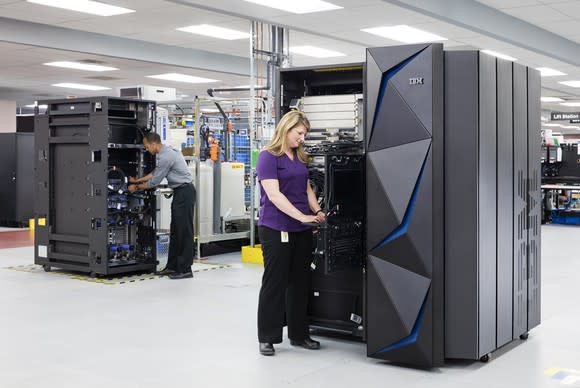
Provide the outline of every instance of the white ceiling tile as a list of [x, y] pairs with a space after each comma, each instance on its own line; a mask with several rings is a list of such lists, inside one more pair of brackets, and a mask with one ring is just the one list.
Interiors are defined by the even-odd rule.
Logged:
[[502, 12], [531, 23], [533, 24], [537, 22], [553, 22], [565, 20], [569, 20], [571, 18], [566, 14], [561, 12], [549, 6], [543, 5], [538, 5], [534, 6], [529, 6], [506, 9], [502, 9]]

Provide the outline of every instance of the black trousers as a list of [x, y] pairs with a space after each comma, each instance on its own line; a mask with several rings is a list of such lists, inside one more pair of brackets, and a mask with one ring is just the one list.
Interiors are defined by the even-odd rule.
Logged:
[[190, 272], [193, 263], [194, 251], [194, 241], [193, 220], [196, 192], [192, 183], [184, 186], [174, 189], [171, 207], [170, 242], [168, 256], [167, 268], [180, 273]]
[[259, 342], [281, 343], [285, 312], [288, 326], [288, 338], [299, 341], [309, 336], [307, 317], [307, 306], [311, 275], [310, 269], [312, 250], [312, 230], [301, 232], [289, 232], [288, 242], [281, 242], [281, 232], [265, 227], [259, 227], [259, 233], [264, 259], [264, 271], [261, 289], [259, 294], [258, 315], [258, 334]]

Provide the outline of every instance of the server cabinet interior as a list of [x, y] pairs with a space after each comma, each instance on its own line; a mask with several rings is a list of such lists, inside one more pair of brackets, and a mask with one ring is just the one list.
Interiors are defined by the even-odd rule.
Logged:
[[282, 70], [279, 77], [281, 84], [281, 113], [287, 112], [291, 107], [305, 112], [311, 124], [311, 129], [306, 139], [306, 151], [313, 158], [310, 167], [310, 180], [323, 208], [327, 214], [327, 222], [315, 231], [313, 238], [313, 269], [308, 310], [310, 327], [344, 333], [358, 337], [364, 337], [363, 311], [364, 307], [364, 295], [363, 286], [365, 261], [364, 248], [364, 160], [362, 138], [362, 96], [363, 68], [361, 64], [336, 67], [304, 68]]
[[143, 176], [154, 168], [155, 158], [145, 152], [142, 142], [143, 134], [154, 129], [155, 117], [155, 102], [128, 100], [105, 97], [81, 99], [44, 101], [49, 106], [45, 114], [36, 116], [35, 123], [36, 140], [35, 153], [36, 159], [35, 216], [37, 220], [35, 239], [35, 263], [42, 265], [48, 271], [52, 267], [87, 272], [93, 275], [103, 275], [154, 270], [156, 265], [156, 221], [155, 196], [147, 192], [128, 193], [127, 186], [129, 176]]

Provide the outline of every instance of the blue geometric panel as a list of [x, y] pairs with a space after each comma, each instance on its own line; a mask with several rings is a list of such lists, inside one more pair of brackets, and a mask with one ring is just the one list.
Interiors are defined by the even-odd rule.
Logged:
[[406, 337], [394, 343], [388, 345], [377, 352], [379, 353], [385, 353], [416, 343], [421, 329], [421, 325], [423, 321], [425, 315], [425, 311], [427, 306], [429, 287], [422, 301], [420, 310], [417, 316], [410, 334]]
[[431, 141], [429, 138], [421, 141], [410, 143], [373, 152], [369, 152], [369, 164], [373, 166], [378, 175], [379, 181], [397, 216], [399, 225], [402, 222], [412, 194], [417, 182], [418, 177], [429, 149]]
[[372, 261], [384, 290], [394, 305], [397, 314], [401, 320], [409, 335], [416, 322], [430, 285], [430, 279], [414, 273], [388, 262], [376, 259]]
[[376, 105], [370, 105], [374, 109], [373, 120], [371, 126], [371, 139], [373, 134], [377, 118], [383, 106], [383, 101], [388, 85], [389, 80], [393, 77], [414, 58], [417, 54], [415, 55], [398, 64], [384, 73], [381, 78], [380, 91], [379, 89], [378, 97], [376, 101]]
[[377, 106], [377, 112], [369, 144], [368, 151], [374, 151], [430, 138], [430, 134], [425, 128], [413, 110], [409, 107], [393, 84], [389, 82], [386, 88], [383, 99], [379, 102], [382, 106]]
[[[432, 58], [432, 47], [423, 51], [395, 75], [392, 77], [391, 82], [399, 92], [404, 100], [422, 123], [424, 128], [431, 134], [432, 132], [433, 106], [431, 103], [432, 97], [433, 84], [432, 69], [430, 65]], [[420, 78], [423, 83], [411, 83], [409, 79]]]
[[402, 321], [400, 316], [396, 313], [396, 307], [384, 287], [377, 270], [381, 265], [383, 261], [369, 254], [367, 265], [367, 292], [369, 296], [366, 308], [367, 312], [366, 316], [368, 337], [367, 338], [367, 354], [371, 356], [387, 344], [396, 342], [404, 338], [409, 335], [410, 331]]
[[379, 65], [382, 72], [385, 72], [406, 60], [410, 57], [416, 55], [428, 47], [430, 47], [430, 44], [419, 44], [415, 45], [391, 46], [388, 51], [383, 48], [371, 48], [367, 49], [369, 53], [373, 58], [374, 61]]
[[400, 223], [389, 199], [380, 183], [380, 178], [373, 164], [369, 162], [369, 156], [371, 155], [367, 153], [366, 176], [367, 183], [374, 182], [373, 184], [368, 184], [366, 192], [367, 206], [367, 210], [366, 214], [368, 223], [375, 226], [367, 230], [367, 246], [370, 247], [374, 246], [384, 239], [384, 237], [392, 232]]
[[424, 171], [425, 163], [427, 157], [426, 155], [418, 177], [414, 187], [413, 192], [410, 199], [405, 212], [402, 223], [392, 232], [383, 239], [380, 243], [370, 249], [375, 249], [383, 246], [391, 242], [399, 237], [403, 235], [407, 232], [411, 218], [412, 217], [417, 195]]
[[425, 277], [430, 277], [432, 272], [431, 269], [431, 264], [424, 259], [419, 251], [412, 241], [409, 234], [414, 232], [410, 230], [393, 241], [388, 244], [382, 246], [371, 250], [369, 254], [382, 259], [388, 262]]

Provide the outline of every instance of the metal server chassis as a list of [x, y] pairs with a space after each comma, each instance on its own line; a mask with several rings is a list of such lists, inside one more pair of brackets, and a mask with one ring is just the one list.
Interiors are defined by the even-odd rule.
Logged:
[[154, 270], [156, 265], [156, 240], [155, 197], [149, 193], [128, 194], [126, 177], [140, 175], [153, 169], [155, 160], [151, 155], [144, 153], [141, 134], [153, 130], [155, 121], [155, 103], [106, 97], [94, 97], [70, 100], [54, 100], [41, 102], [48, 105], [46, 114], [35, 116], [35, 162], [36, 168], [35, 205], [36, 230], [35, 237], [35, 263], [42, 265], [47, 272], [53, 267], [90, 273], [92, 276]]

